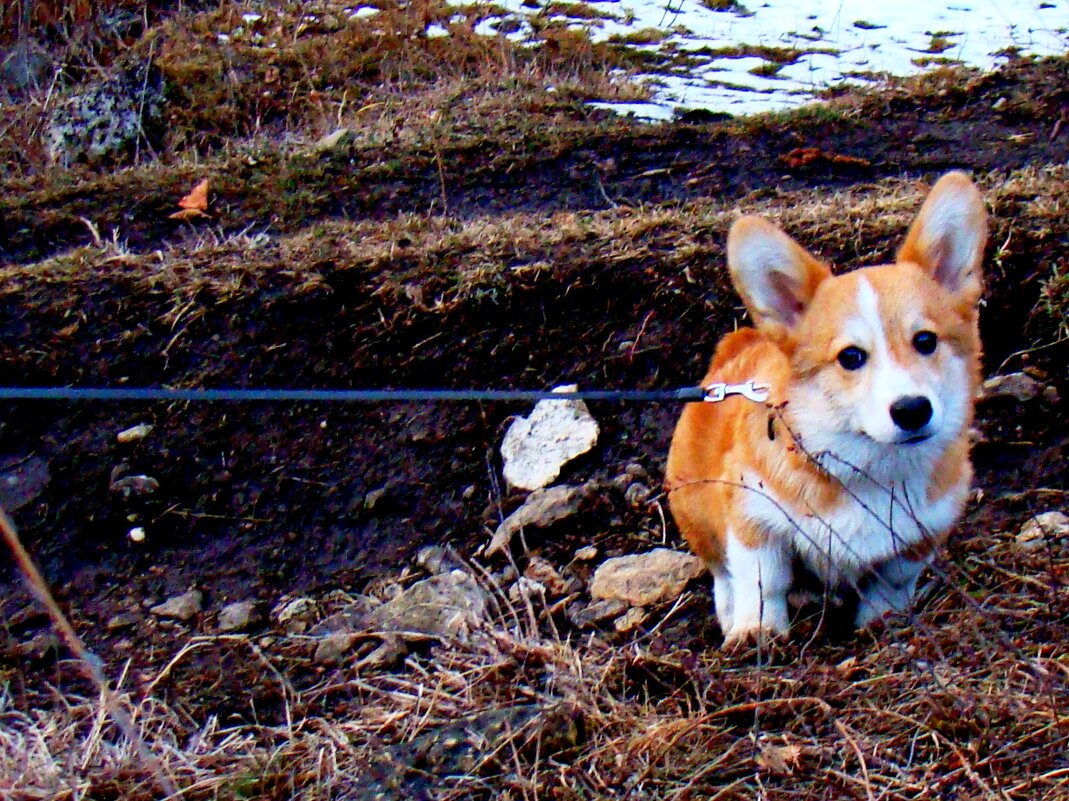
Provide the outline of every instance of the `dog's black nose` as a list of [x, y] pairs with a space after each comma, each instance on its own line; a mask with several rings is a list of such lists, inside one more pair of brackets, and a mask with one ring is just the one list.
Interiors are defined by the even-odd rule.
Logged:
[[923, 396], [907, 396], [897, 400], [890, 406], [890, 414], [893, 421], [898, 427], [908, 432], [915, 432], [921, 429], [930, 421], [933, 409], [929, 399]]

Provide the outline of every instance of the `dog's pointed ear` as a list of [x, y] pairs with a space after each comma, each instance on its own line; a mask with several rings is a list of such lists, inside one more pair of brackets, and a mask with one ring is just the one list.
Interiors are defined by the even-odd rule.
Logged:
[[987, 214], [979, 190], [963, 172], [951, 172], [941, 178], [929, 193], [898, 254], [898, 260], [912, 262], [919, 265], [947, 290], [974, 303], [978, 301], [982, 292], [982, 258], [987, 236]]
[[821, 283], [831, 275], [829, 268], [810, 254], [779, 228], [759, 217], [745, 216], [735, 221], [729, 232], [727, 249], [729, 269], [735, 286], [758, 327], [792, 329], [805, 311]]

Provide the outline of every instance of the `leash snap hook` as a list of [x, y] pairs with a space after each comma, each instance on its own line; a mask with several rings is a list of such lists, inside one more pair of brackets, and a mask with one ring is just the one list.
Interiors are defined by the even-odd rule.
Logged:
[[762, 384], [757, 384], [752, 380], [743, 383], [733, 384], [722, 382], [715, 382], [705, 387], [703, 401], [713, 403], [720, 402], [731, 396], [740, 395], [753, 402], [765, 402], [769, 394], [769, 386]]

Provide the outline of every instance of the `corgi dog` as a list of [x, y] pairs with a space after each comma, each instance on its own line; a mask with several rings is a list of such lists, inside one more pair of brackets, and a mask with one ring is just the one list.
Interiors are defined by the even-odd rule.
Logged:
[[714, 608], [727, 645], [786, 634], [789, 626], [787, 595], [796, 559], [832, 588], [853, 587], [859, 595], [855, 622], [860, 629], [909, 608], [919, 575], [963, 510], [972, 477], [968, 436], [980, 374], [978, 307], [982, 291], [981, 262], [987, 236], [987, 214], [977, 187], [960, 171], [943, 176], [928, 195], [893, 263], [836, 274], [774, 225], [756, 216], [743, 216], [732, 225], [726, 246], [730, 276], [756, 326], [729, 333], [718, 345], [703, 386], [716, 382], [764, 384], [769, 388], [766, 404], [742, 397], [686, 405], [674, 433], [667, 462], [666, 485], [671, 512], [689, 546], [708, 566], [714, 579]]

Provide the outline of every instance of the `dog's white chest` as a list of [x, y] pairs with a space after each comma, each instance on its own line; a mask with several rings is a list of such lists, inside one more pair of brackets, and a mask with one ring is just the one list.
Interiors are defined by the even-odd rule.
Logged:
[[908, 550], [911, 546], [941, 533], [954, 523], [960, 513], [967, 489], [965, 482], [933, 502], [928, 502], [925, 483], [906, 481], [889, 489], [866, 481], [845, 489], [841, 502], [830, 511], [821, 513], [811, 509], [799, 509], [764, 489], [747, 493], [746, 516], [772, 536], [788, 541], [797, 554], [819, 575], [830, 580], [855, 580], [874, 566]]

